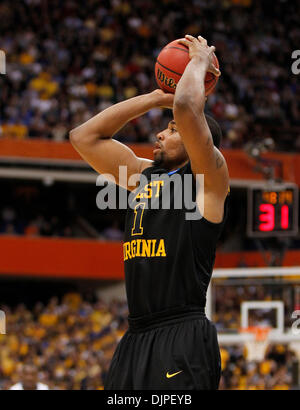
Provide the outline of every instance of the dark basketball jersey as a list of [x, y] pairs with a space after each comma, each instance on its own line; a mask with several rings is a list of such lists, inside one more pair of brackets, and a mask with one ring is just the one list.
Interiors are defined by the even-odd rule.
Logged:
[[[131, 195], [131, 206], [127, 210], [124, 245], [124, 258], [126, 287], [130, 317], [138, 317], [176, 309], [191, 309], [199, 307], [205, 307], [207, 289], [211, 276], [215, 258], [216, 244], [223, 226], [226, 212], [226, 200], [225, 205], [223, 223], [212, 223], [203, 218], [194, 220], [187, 217], [187, 212], [192, 218], [196, 211], [189, 208], [195, 199], [196, 183], [192, 173], [190, 163], [172, 173], [171, 178], [177, 179], [177, 183], [172, 182], [167, 171], [153, 167], [146, 168], [142, 173], [146, 180], [145, 184], [141, 179], [141, 185]], [[161, 209], [167, 197], [170, 197], [170, 209]], [[186, 186], [191, 186], [191, 190], [185, 190]], [[182, 198], [183, 207], [178, 202]], [[185, 196], [189, 197], [186, 201]]]

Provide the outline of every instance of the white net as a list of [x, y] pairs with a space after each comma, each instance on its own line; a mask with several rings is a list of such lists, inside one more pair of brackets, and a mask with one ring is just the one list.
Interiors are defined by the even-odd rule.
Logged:
[[271, 329], [268, 327], [252, 327], [248, 328], [242, 328], [240, 331], [245, 334], [252, 336], [245, 342], [246, 352], [246, 357], [248, 361], [255, 361], [260, 362], [264, 359], [268, 346], [270, 342], [269, 337]]
[[264, 358], [269, 342], [268, 338], [264, 341], [258, 341], [256, 340], [245, 342], [246, 352], [246, 357], [248, 361], [254, 361], [261, 362]]

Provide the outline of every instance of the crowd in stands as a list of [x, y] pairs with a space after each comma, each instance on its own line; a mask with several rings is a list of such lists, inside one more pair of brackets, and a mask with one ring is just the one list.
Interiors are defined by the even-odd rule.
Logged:
[[23, 235], [29, 237], [44, 237], [85, 238], [122, 241], [123, 237], [124, 212], [99, 210], [95, 203], [95, 197], [100, 188], [93, 186], [72, 185], [64, 184], [54, 184], [48, 187], [43, 184], [25, 182], [11, 183], [2, 181], [1, 188], [5, 193], [0, 202], [0, 235]]
[[[289, 328], [292, 324], [289, 312], [298, 309], [297, 303], [299, 290], [298, 285], [278, 283], [273, 279], [265, 284], [248, 285], [244, 283], [243, 285], [226, 285], [218, 286], [216, 281], [214, 289], [215, 312], [213, 319], [219, 332], [237, 332], [241, 326], [240, 318], [241, 308], [241, 303], [245, 301], [276, 301], [281, 300], [288, 309], [285, 309], [285, 327]], [[276, 310], [265, 307], [267, 309], [250, 310], [249, 315], [249, 327], [255, 326], [264, 327], [273, 327], [277, 326], [276, 317]]]
[[28, 237], [49, 237], [72, 238], [87, 238], [104, 240], [109, 241], [123, 241], [124, 232], [120, 229], [118, 220], [116, 219], [112, 221], [108, 218], [104, 225], [110, 224], [108, 226], [98, 232], [92, 228], [90, 229], [84, 225], [84, 220], [78, 216], [65, 219], [57, 215], [50, 215], [48, 217], [41, 212], [31, 218], [21, 218], [16, 215], [16, 211], [11, 207], [4, 207], [0, 213], [0, 235], [20, 235]]
[[48, 219], [44, 218], [46, 217], [40, 213], [35, 217], [31, 219], [22, 219], [19, 217], [17, 217], [15, 210], [11, 207], [6, 207], [2, 209], [0, 220], [0, 234], [13, 235], [24, 235], [28, 237], [44, 236], [47, 237], [55, 236], [60, 237], [74, 237], [74, 232], [71, 226], [64, 221], [64, 223], [56, 216], [52, 216]]
[[55, 297], [45, 306], [39, 303], [31, 310], [27, 309], [24, 305], [20, 305], [13, 309], [2, 307], [6, 314], [7, 322], [7, 335], [0, 335], [0, 389], [7, 389], [13, 384], [20, 382], [19, 378], [24, 364], [33, 365], [38, 369], [39, 381], [47, 385], [52, 389], [101, 389], [105, 378], [112, 355], [118, 342], [126, 329], [127, 304], [120, 302], [113, 302], [109, 305], [99, 301], [93, 303], [82, 300], [79, 294], [67, 294], [60, 304]]
[[248, 354], [246, 346], [221, 347], [220, 351], [221, 355], [222, 369], [222, 375], [220, 389], [225, 390], [290, 390], [293, 383], [293, 374], [297, 373], [297, 358], [294, 351], [290, 350], [287, 345], [275, 344], [270, 344], [267, 348], [263, 360], [257, 361], [248, 360]]
[[[270, 6], [269, 2], [258, 0], [193, 0], [186, 2], [175, 0], [162, 0], [158, 3], [145, 0], [88, 0], [83, 4], [75, 0], [60, 1], [25, 0], [21, 2], [2, 0], [0, 6], [1, 31], [0, 48], [5, 51], [7, 60], [6, 75], [0, 76], [1, 99], [6, 102], [0, 106], [0, 128], [2, 136], [19, 139], [40, 137], [60, 141], [67, 138], [69, 130], [114, 103], [157, 88], [154, 77], [154, 63], [159, 52], [167, 43], [188, 33], [192, 35], [202, 34], [214, 46], [221, 65], [222, 76], [215, 94], [209, 97], [207, 107], [221, 125], [224, 133], [223, 147], [241, 147], [248, 139], [273, 136], [277, 150], [300, 150], [300, 87], [299, 78], [291, 72], [293, 50], [299, 48], [299, 25], [300, 1], [277, 1]], [[155, 108], [142, 118], [130, 122], [118, 135], [119, 139], [129, 142], [151, 142], [157, 131], [161, 129], [166, 113]]]
[[[52, 389], [84, 389], [93, 390], [102, 388], [114, 350], [127, 328], [127, 303], [115, 300], [107, 303], [89, 298], [84, 298], [78, 293], [67, 293], [60, 301], [55, 297], [45, 304], [39, 302], [32, 309], [20, 304], [13, 308], [6, 306], [0, 306], [6, 313], [7, 326], [6, 335], [0, 335], [0, 389], [5, 390], [16, 384], [21, 382], [22, 373], [24, 366], [32, 366], [37, 370], [38, 381]], [[295, 355], [287, 346], [273, 345], [268, 348], [264, 360], [260, 362], [247, 361], [247, 350], [243, 347], [229, 346], [221, 347], [222, 373], [220, 389], [289, 389], [293, 387], [292, 372], [292, 366], [296, 359]]]

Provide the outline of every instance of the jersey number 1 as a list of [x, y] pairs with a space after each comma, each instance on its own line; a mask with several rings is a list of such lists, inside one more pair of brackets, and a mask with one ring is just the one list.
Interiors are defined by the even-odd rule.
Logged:
[[141, 235], [143, 234], [142, 219], [145, 207], [145, 203], [140, 203], [135, 206], [134, 211], [135, 216], [134, 217], [134, 222], [131, 234], [132, 236], [135, 235]]

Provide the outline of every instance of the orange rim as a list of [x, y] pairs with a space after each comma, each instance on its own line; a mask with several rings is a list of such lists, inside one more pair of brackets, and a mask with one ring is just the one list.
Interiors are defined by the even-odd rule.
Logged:
[[271, 328], [269, 327], [262, 327], [256, 326], [252, 326], [250, 327], [244, 328], [240, 328], [240, 332], [245, 333], [250, 333], [254, 334], [255, 338], [255, 341], [265, 341], [271, 330]]

